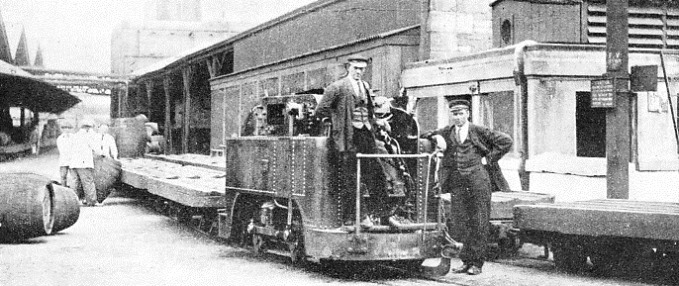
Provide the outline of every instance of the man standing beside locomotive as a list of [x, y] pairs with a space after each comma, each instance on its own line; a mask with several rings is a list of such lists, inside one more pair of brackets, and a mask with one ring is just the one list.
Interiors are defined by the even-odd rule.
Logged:
[[[342, 203], [345, 208], [344, 215], [344, 223], [349, 223], [355, 219], [351, 217], [355, 212], [355, 187], [356, 163], [356, 153], [362, 153], [369, 154], [376, 153], [375, 137], [373, 133], [374, 117], [372, 94], [368, 84], [361, 79], [369, 62], [368, 58], [360, 55], [349, 56], [346, 65], [348, 74], [327, 87], [321, 100], [316, 108], [316, 114], [319, 118], [330, 117], [332, 121], [332, 126], [330, 139], [331, 149], [337, 157], [338, 174], [346, 176], [346, 178], [337, 177], [340, 184], [348, 183], [339, 187], [342, 192]], [[379, 163], [375, 160], [363, 160], [361, 177], [365, 179], [366, 185], [378, 192], [384, 190], [384, 174]], [[364, 224], [371, 225], [372, 221], [368, 218], [364, 220]], [[379, 205], [379, 202], [374, 202], [374, 205]]]
[[469, 101], [463, 100], [452, 100], [449, 104], [453, 124], [433, 132], [432, 139], [436, 140], [436, 148], [444, 154], [441, 164], [440, 180], [443, 193], [450, 192], [451, 196], [451, 207], [449, 221], [449, 229], [454, 239], [458, 239], [464, 244], [459, 256], [463, 263], [460, 267], [450, 270], [454, 273], [466, 273], [472, 275], [479, 275], [486, 258], [487, 239], [489, 234], [489, 226], [491, 194], [491, 179], [484, 165], [495, 163], [509, 151], [513, 143], [511, 138], [506, 134], [473, 124], [468, 122], [470, 105]]

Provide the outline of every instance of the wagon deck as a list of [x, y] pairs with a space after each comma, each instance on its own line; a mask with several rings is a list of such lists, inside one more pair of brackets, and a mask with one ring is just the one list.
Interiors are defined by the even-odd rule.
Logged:
[[163, 155], [156, 155], [146, 154], [145, 157], [183, 165], [189, 165], [193, 166], [206, 168], [215, 170], [225, 172], [226, 166], [226, 161], [224, 157], [213, 157], [204, 155], [194, 154]]
[[523, 230], [543, 231], [571, 235], [620, 237], [659, 240], [679, 241], [679, 232], [673, 230], [679, 229], [679, 204], [675, 203], [637, 201], [626, 200], [603, 199], [587, 201], [568, 202], [540, 205], [519, 205], [514, 208], [515, 220], [515, 226]]
[[225, 172], [200, 166], [201, 162], [208, 160], [208, 156], [199, 160], [179, 160], [183, 158], [174, 158], [175, 161], [145, 158], [121, 158], [122, 168], [122, 182], [136, 188], [145, 189], [150, 193], [163, 197], [175, 202], [191, 207], [219, 208], [224, 207], [225, 177]]

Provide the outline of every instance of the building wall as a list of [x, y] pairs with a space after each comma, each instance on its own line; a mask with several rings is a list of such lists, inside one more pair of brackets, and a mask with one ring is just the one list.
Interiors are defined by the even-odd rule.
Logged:
[[552, 152], [569, 156], [576, 156], [575, 134], [576, 136], [575, 99], [576, 91], [590, 91], [590, 83], [588, 79], [563, 80], [550, 78], [530, 79], [528, 85], [528, 94], [531, 95], [528, 103], [529, 133], [529, 158], [539, 154]]
[[[528, 157], [525, 168], [530, 174], [530, 187], [532, 191], [547, 192], [567, 200], [589, 198], [605, 198], [606, 158], [577, 156], [576, 93], [591, 91], [591, 80], [598, 78], [605, 72], [605, 47], [537, 44], [526, 48], [524, 53], [507, 48], [454, 58], [409, 64], [403, 75], [403, 81], [408, 93], [428, 103], [426, 110], [418, 110], [417, 116], [438, 121], [438, 127], [448, 124], [445, 108], [445, 97], [459, 95], [472, 95], [472, 121], [488, 124], [483, 108], [484, 96], [514, 91], [514, 130], [515, 145], [513, 151], [499, 162], [508, 175], [517, 170], [521, 139], [521, 87], [516, 85], [514, 72], [520, 65], [518, 59], [524, 58], [524, 72], [527, 77], [528, 104], [527, 108], [528, 144]], [[668, 192], [663, 186], [679, 178], [676, 172], [679, 167], [677, 148], [667, 94], [662, 78], [658, 78], [658, 92], [637, 92], [631, 112], [633, 119], [631, 135], [634, 164], [631, 168], [630, 181], [637, 180], [631, 185], [630, 198], [657, 199]], [[657, 65], [661, 76], [659, 53], [645, 51], [630, 54], [630, 65]], [[679, 53], [670, 51], [665, 60], [669, 79], [677, 78]], [[678, 90], [679, 84], [671, 79], [670, 90]], [[470, 92], [469, 85], [477, 86], [478, 94]], [[676, 94], [672, 103], [676, 111]], [[437, 117], [426, 116], [437, 112]], [[656, 175], [663, 172], [665, 177]]]
[[[500, 2], [492, 7], [492, 43], [493, 47], [502, 47], [515, 44], [525, 40], [531, 40], [539, 42], [548, 42], [577, 43], [581, 42], [581, 15], [582, 3], [561, 1], [557, 4], [553, 3], [539, 3], [531, 1], [508, 1]], [[503, 33], [503, 23], [505, 28]]]
[[[376, 94], [391, 97], [399, 95], [399, 82], [400, 74], [406, 63], [414, 60], [417, 54], [418, 30], [415, 28], [389, 38], [370, 40], [360, 44], [348, 46], [281, 63], [277, 65], [263, 67], [246, 72], [216, 78], [211, 80], [213, 105], [223, 104], [223, 110], [213, 107], [212, 120], [212, 129], [221, 130], [222, 134], [212, 134], [211, 148], [215, 148], [224, 143], [224, 138], [239, 135], [248, 113], [254, 106], [260, 103], [262, 97], [284, 95], [314, 89], [321, 94], [323, 88], [345, 75], [344, 62], [350, 54], [360, 53], [372, 59], [363, 79], [370, 83], [373, 90], [378, 90]], [[217, 122], [222, 122], [223, 126], [217, 126]]]
[[344, 1], [318, 1], [331, 3], [329, 5], [304, 13], [292, 20], [279, 23], [274, 26], [259, 31], [234, 43], [234, 71], [239, 71], [325, 49], [330, 47], [341, 46], [368, 37], [402, 28], [420, 24], [420, 7], [419, 1], [405, 0], [346, 0]]
[[128, 74], [135, 70], [142, 68], [166, 58], [176, 55], [196, 47], [210, 44], [237, 34], [237, 30], [232, 29], [228, 24], [219, 25], [194, 23], [176, 22], [157, 23], [138, 26], [122, 25], [115, 29], [112, 37], [111, 62], [112, 74]]
[[429, 59], [435, 59], [448, 58], [472, 53], [489, 49], [491, 46], [491, 9], [489, 5], [493, 0], [430, 0], [430, 6], [426, 25], [426, 29], [429, 45]]

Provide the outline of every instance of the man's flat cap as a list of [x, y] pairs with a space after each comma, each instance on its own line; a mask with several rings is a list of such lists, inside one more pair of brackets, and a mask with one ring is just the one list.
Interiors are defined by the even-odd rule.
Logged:
[[347, 58], [347, 62], [363, 62], [368, 63], [369, 61], [370, 60], [366, 57], [360, 54], [354, 54], [356, 55], [352, 55]]
[[95, 125], [93, 120], [89, 119], [82, 119], [81, 123], [80, 121], [80, 126], [83, 127], [94, 127]]
[[471, 104], [470, 103], [468, 100], [459, 99], [455, 99], [450, 101], [448, 106], [451, 111], [455, 110], [466, 109], [470, 109]]

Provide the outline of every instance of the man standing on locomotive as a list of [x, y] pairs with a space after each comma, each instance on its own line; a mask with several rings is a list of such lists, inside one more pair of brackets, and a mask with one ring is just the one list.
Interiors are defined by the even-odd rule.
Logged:
[[[331, 153], [336, 157], [331, 158], [331, 162], [335, 163], [338, 176], [333, 177], [338, 180], [341, 200], [344, 210], [344, 218], [345, 224], [349, 224], [354, 220], [353, 216], [355, 212], [356, 153], [362, 153], [371, 154], [376, 153], [375, 137], [373, 132], [374, 118], [374, 110], [372, 93], [367, 82], [363, 81], [362, 77], [369, 62], [368, 58], [360, 55], [349, 56], [346, 65], [348, 75], [336, 81], [325, 89], [324, 94], [317, 107], [315, 113], [319, 118], [330, 117], [332, 122], [331, 136], [329, 141]], [[379, 163], [375, 160], [362, 160], [361, 176], [370, 190], [377, 192], [384, 192], [384, 174]], [[370, 218], [363, 220], [364, 225], [372, 225]], [[372, 193], [371, 196], [382, 197], [379, 193]], [[374, 205], [379, 206], [379, 202], [373, 202]]]
[[491, 130], [486, 127], [472, 124], [468, 121], [470, 105], [468, 100], [452, 100], [449, 104], [453, 124], [433, 132], [431, 138], [436, 140], [436, 148], [444, 154], [441, 164], [440, 180], [443, 193], [450, 192], [451, 196], [451, 207], [448, 225], [453, 238], [462, 242], [463, 247], [459, 256], [463, 263], [460, 267], [452, 269], [452, 273], [466, 273], [472, 275], [479, 275], [486, 258], [487, 239], [489, 235], [489, 227], [491, 195], [491, 178], [484, 165], [489, 164], [494, 164], [510, 150], [513, 142], [509, 136], [501, 132]]

